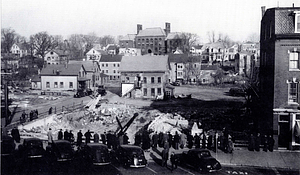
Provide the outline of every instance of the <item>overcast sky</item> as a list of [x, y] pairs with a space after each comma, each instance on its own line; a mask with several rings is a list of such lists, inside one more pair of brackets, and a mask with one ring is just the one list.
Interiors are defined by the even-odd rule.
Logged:
[[86, 34], [94, 32], [99, 36], [108, 35], [116, 36], [136, 33], [136, 24], [142, 24], [143, 28], [160, 27], [165, 29], [165, 22], [171, 23], [171, 32], [189, 32], [198, 34], [203, 42], [207, 42], [207, 32], [212, 31], [228, 34], [230, 38], [236, 41], [245, 41], [250, 34], [255, 33], [259, 34], [260, 29], [261, 11], [261, 6], [266, 6], [266, 8], [281, 7], [291, 7], [293, 3], [298, 7], [300, 6], [299, 0], [2, 0], [2, 14], [1, 27], [6, 28], [11, 27], [19, 34], [28, 38], [31, 35], [42, 31], [46, 31], [52, 35], [63, 35], [65, 38], [71, 34]]

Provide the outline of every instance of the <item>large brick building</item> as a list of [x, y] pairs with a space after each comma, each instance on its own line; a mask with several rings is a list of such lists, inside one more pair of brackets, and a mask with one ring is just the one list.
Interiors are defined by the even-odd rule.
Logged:
[[275, 148], [289, 149], [293, 149], [300, 146], [299, 138], [300, 132], [299, 126], [300, 122], [300, 112], [299, 108], [300, 98], [300, 88], [299, 90], [300, 77], [300, 7], [272, 8], [265, 11], [264, 7], [262, 7], [263, 16], [261, 22], [261, 27], [260, 46], [261, 51], [260, 68], [260, 96], [262, 107], [261, 116], [258, 117], [259, 128], [261, 132], [268, 132], [273, 135], [275, 142]]
[[166, 46], [165, 45], [165, 41], [166, 37], [170, 32], [170, 23], [165, 23], [166, 27], [164, 30], [159, 27], [142, 29], [142, 25], [138, 24], [137, 27], [137, 34], [135, 38], [135, 40], [136, 48], [141, 49], [141, 51], [142, 55], [149, 54], [160, 55], [165, 53]]

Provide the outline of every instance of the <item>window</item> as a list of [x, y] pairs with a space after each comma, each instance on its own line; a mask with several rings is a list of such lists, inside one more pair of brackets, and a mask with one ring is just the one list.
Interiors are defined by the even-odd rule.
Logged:
[[153, 85], [154, 81], [154, 77], [151, 77], [151, 82]]
[[106, 73], [108, 73], [108, 70], [106, 70]]
[[147, 77], [143, 77], [143, 81], [146, 85], [147, 83]]
[[108, 64], [106, 64], [106, 67], [108, 67]]
[[157, 88], [157, 94], [160, 95], [161, 95], [161, 88]]
[[64, 83], [62, 82], [60, 82], [60, 88], [64, 88]]
[[155, 96], [155, 88], [151, 88], [151, 96]]
[[289, 82], [288, 85], [288, 102], [298, 102], [298, 82]]
[[119, 65], [121, 64], [117, 64], [117, 67], [121, 66]]
[[116, 73], [116, 70], [113, 70], [113, 73]]
[[73, 82], [69, 82], [69, 88], [73, 88]]
[[104, 70], [102, 70], [102, 73], [104, 73]]
[[147, 88], [144, 88], [143, 91], [143, 95], [146, 96], [147, 96]]
[[161, 83], [161, 77], [158, 77], [158, 83]]
[[58, 88], [58, 82], [54, 82], [54, 88]]
[[289, 67], [290, 71], [293, 70], [299, 70], [299, 53], [295, 51], [298, 51], [296, 50], [298, 49], [294, 48], [294, 51], [290, 52], [289, 53]]
[[178, 72], [178, 76], [182, 76], [184, 74], [182, 72]]
[[46, 82], [46, 88], [50, 88], [50, 82]]
[[104, 67], [104, 64], [102, 64], [102, 67]]
[[113, 67], [116, 67], [116, 64], [113, 64]]
[[300, 11], [296, 11], [298, 12], [295, 12], [295, 33], [300, 33]]

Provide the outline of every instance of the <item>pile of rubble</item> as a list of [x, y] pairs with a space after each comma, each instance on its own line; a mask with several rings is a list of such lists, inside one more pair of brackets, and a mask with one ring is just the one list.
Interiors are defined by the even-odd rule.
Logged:
[[139, 114], [135, 119], [126, 132], [129, 138], [129, 142], [133, 143], [135, 134], [148, 123], [149, 125], [147, 129], [152, 132], [170, 132], [174, 134], [176, 130], [179, 134], [183, 129], [188, 127], [188, 121], [179, 115], [175, 114], [163, 113], [157, 110], [146, 110], [130, 105], [115, 103], [103, 103], [99, 104], [102, 98], [101, 97], [97, 97], [87, 104], [84, 108], [68, 113], [54, 114], [42, 119], [38, 119], [25, 125], [20, 125], [18, 128], [22, 137], [36, 137], [47, 140], [47, 133], [50, 127], [56, 140], [57, 134], [60, 129], [71, 131], [72, 130], [75, 137], [77, 132], [81, 129], [84, 134], [88, 130], [100, 134], [110, 131], [115, 132], [119, 126], [116, 117], [118, 118], [123, 127], [133, 116], [135, 112]]

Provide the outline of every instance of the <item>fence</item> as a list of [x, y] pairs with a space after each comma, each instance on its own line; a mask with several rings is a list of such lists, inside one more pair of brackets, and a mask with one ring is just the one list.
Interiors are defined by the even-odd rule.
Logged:
[[[16, 127], [21, 124], [25, 124], [32, 121], [46, 117], [50, 115], [50, 110], [46, 108], [45, 108], [41, 110], [40, 110], [38, 114], [38, 118], [35, 119], [30, 121], [30, 117], [27, 113], [25, 116], [26, 117], [22, 119], [20, 116], [20, 120], [18, 120], [15, 122], [11, 123], [7, 126], [6, 127], [7, 129], [11, 129], [14, 127]], [[52, 108], [51, 113], [52, 114], [58, 114], [63, 112], [68, 113], [72, 112], [79, 109], [83, 109], [84, 107], [83, 101], [79, 102], [81, 103], [77, 103], [73, 102], [73, 104], [61, 106], [62, 107], [56, 107]], [[23, 111], [19, 110], [21, 111], [16, 111], [20, 113]], [[14, 116], [17, 117], [18, 117], [18, 115]]]

